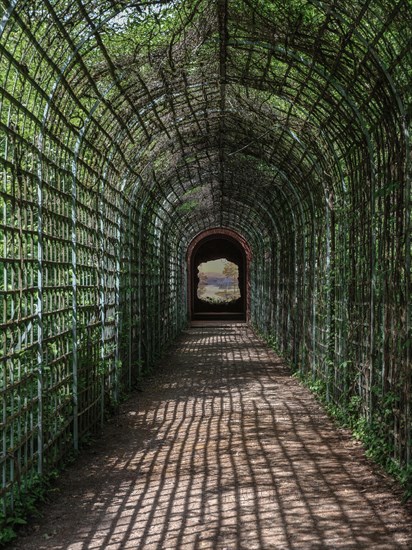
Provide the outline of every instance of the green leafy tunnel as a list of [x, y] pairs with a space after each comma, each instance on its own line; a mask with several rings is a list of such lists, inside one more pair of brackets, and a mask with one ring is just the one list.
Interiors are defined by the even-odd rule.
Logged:
[[4, 512], [87, 435], [103, 423], [106, 407], [113, 407], [187, 323], [187, 247], [204, 230], [224, 227], [239, 233], [250, 245], [250, 321], [302, 375], [324, 389], [325, 399], [364, 420], [381, 443], [385, 458], [406, 471], [411, 462], [411, 181], [409, 124], [412, 112], [412, 3], [408, 0], [1, 0], [0, 45], [0, 203], [1, 319], [0, 388], [2, 399], [1, 495]]

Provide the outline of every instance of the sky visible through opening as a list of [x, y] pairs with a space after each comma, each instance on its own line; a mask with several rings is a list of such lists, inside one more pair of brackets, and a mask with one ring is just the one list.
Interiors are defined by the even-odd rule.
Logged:
[[238, 281], [239, 273], [237, 265], [223, 258], [217, 260], [201, 263], [198, 268], [199, 276], [199, 282], [197, 295], [199, 299], [211, 302], [224, 303], [230, 302], [240, 298], [240, 291]]

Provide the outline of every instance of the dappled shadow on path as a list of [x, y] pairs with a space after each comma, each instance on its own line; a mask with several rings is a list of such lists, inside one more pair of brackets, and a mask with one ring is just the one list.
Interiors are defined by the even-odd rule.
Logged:
[[345, 433], [334, 428], [312, 396], [291, 377], [289, 371], [245, 325], [228, 325], [221, 327], [197, 327], [190, 329], [176, 345], [155, 376], [147, 382], [144, 393], [134, 397], [123, 406], [120, 418], [113, 422], [94, 452], [87, 452], [76, 469], [72, 468], [62, 480], [62, 491], [33, 533], [20, 541], [16, 548], [59, 549], [224, 549], [292, 549], [351, 548], [391, 549], [412, 547], [411, 520], [389, 491], [382, 478], [372, 472], [360, 449]]

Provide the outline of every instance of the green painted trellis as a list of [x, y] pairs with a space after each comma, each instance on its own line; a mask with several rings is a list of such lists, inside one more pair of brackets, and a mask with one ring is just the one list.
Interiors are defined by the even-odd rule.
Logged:
[[411, 458], [411, 240], [410, 116], [412, 63], [409, 0], [351, 2], [224, 0], [141, 1], [132, 5], [124, 0], [2, 0], [0, 30], [0, 157], [3, 175], [0, 192], [1, 323], [0, 390], [2, 398], [1, 493], [3, 513], [8, 512], [39, 478], [64, 460], [66, 453], [102, 424], [105, 414], [154, 362], [187, 322], [186, 249], [191, 240], [203, 230], [219, 226], [237, 230], [251, 246], [251, 320], [304, 377], [323, 387], [328, 401], [366, 421], [387, 458], [407, 474]]

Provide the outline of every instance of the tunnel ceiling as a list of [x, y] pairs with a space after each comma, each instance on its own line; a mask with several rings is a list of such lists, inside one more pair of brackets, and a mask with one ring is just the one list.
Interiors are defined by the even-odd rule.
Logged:
[[283, 234], [285, 229], [313, 218], [326, 207], [335, 208], [355, 194], [368, 194], [387, 185], [388, 165], [395, 157], [401, 161], [390, 178], [404, 179], [407, 153], [407, 127], [410, 110], [411, 39], [411, 5], [409, 0], [337, 1], [194, 0], [141, 2], [110, 0], [3, 0], [1, 55], [3, 66], [4, 98], [19, 105], [18, 120], [8, 117], [3, 109], [3, 125], [13, 136], [36, 136], [31, 148], [43, 150], [44, 161], [57, 171], [72, 172], [93, 188], [103, 176], [133, 200], [149, 205], [160, 215], [166, 212], [171, 228], [188, 239], [205, 228], [224, 225], [243, 231], [245, 235]]

